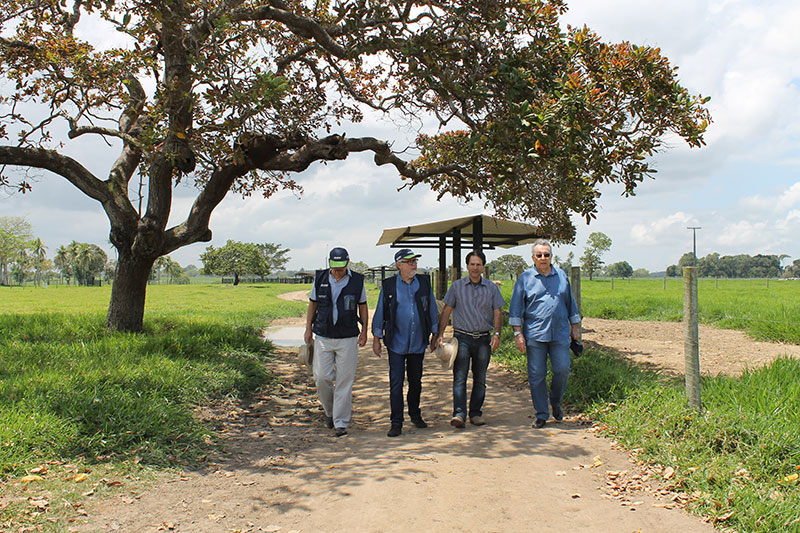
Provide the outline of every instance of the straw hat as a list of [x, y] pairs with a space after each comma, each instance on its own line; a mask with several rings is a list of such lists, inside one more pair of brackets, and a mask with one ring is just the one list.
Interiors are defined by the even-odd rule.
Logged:
[[314, 346], [313, 342], [309, 343], [305, 343], [299, 347], [298, 354], [298, 362], [302, 367], [304, 364], [307, 368], [311, 369], [313, 364], [313, 358]]
[[439, 358], [443, 368], [448, 369], [452, 369], [458, 352], [458, 341], [455, 337], [442, 341], [435, 351], [436, 356]]

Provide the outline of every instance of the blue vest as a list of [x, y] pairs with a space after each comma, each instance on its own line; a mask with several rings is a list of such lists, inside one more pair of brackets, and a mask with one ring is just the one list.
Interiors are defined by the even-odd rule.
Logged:
[[[363, 291], [364, 283], [363, 275], [356, 272], [350, 271], [350, 279], [347, 285], [343, 287], [335, 303], [332, 300], [332, 293], [329, 281], [329, 270], [327, 269], [318, 274], [315, 280], [315, 286], [317, 307], [312, 326], [313, 333], [327, 338], [347, 338], [359, 336], [357, 309]], [[333, 304], [338, 308], [338, 318], [337, 323], [333, 325]]]
[[[397, 298], [396, 292], [398, 276], [393, 276], [382, 281], [383, 300], [383, 318], [384, 344], [388, 347], [392, 345], [392, 339], [396, 329], [395, 325], [397, 310]], [[429, 339], [432, 329], [429, 307], [431, 304], [430, 300], [431, 286], [430, 277], [426, 274], [416, 274], [416, 277], [419, 282], [419, 287], [415, 295], [415, 300], [417, 308], [417, 314], [420, 318], [422, 329], [424, 339]]]

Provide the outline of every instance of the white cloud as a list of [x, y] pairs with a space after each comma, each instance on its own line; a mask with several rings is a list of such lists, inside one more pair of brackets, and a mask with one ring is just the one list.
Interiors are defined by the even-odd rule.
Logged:
[[641, 224], [635, 224], [631, 227], [630, 234], [631, 240], [634, 245], [649, 246], [657, 246], [662, 245], [667, 241], [673, 241], [676, 234], [683, 235], [687, 226], [696, 226], [698, 223], [694, 217], [686, 213], [678, 212], [649, 223]]

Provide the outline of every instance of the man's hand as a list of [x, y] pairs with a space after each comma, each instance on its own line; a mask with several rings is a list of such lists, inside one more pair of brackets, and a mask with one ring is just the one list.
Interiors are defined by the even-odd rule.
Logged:
[[570, 325], [570, 329], [571, 337], [574, 340], [580, 340], [581, 334], [581, 324], [579, 323], [575, 323]]
[[358, 346], [361, 347], [365, 346], [367, 342], [367, 332], [365, 327], [360, 333], [358, 337]]
[[311, 328], [307, 327], [304, 333], [304, 342], [307, 344], [311, 343], [313, 339], [313, 334]]
[[381, 342], [380, 338], [374, 336], [373, 341], [373, 352], [376, 356], [381, 357]]
[[518, 350], [519, 352], [524, 354], [526, 351], [526, 343], [523, 335], [521, 334], [515, 334], [514, 340], [515, 344], [515, 346]]
[[492, 338], [490, 345], [491, 347], [491, 351], [495, 351], [500, 345], [500, 336], [498, 335], [493, 335]]

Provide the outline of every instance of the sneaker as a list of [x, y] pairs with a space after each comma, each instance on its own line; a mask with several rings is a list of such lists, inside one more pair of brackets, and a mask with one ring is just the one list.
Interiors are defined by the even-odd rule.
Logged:
[[459, 416], [455, 416], [451, 418], [450, 425], [457, 428], [464, 428], [465, 426], [465, 421], [463, 417]]
[[546, 422], [544, 419], [536, 418], [532, 424], [532, 428], [533, 427], [537, 429], [543, 428], [546, 424]]
[[428, 424], [421, 418], [416, 418], [411, 420], [411, 421], [416, 428], [427, 428]]
[[388, 437], [396, 437], [402, 434], [402, 427], [398, 425], [392, 425], [390, 429], [387, 434]]
[[563, 419], [563, 412], [561, 407], [559, 406], [552, 406], [552, 413], [553, 417], [557, 422], [561, 422]]
[[334, 426], [333, 418], [328, 416], [325, 416], [325, 419], [326, 427], [333, 430]]
[[471, 424], [478, 426], [481, 426], [486, 424], [486, 422], [481, 415], [476, 415], [478, 416], [471, 416], [469, 419]]
[[335, 429], [335, 433], [336, 437], [340, 437], [348, 434], [347, 429], [344, 427], [338, 427]]

